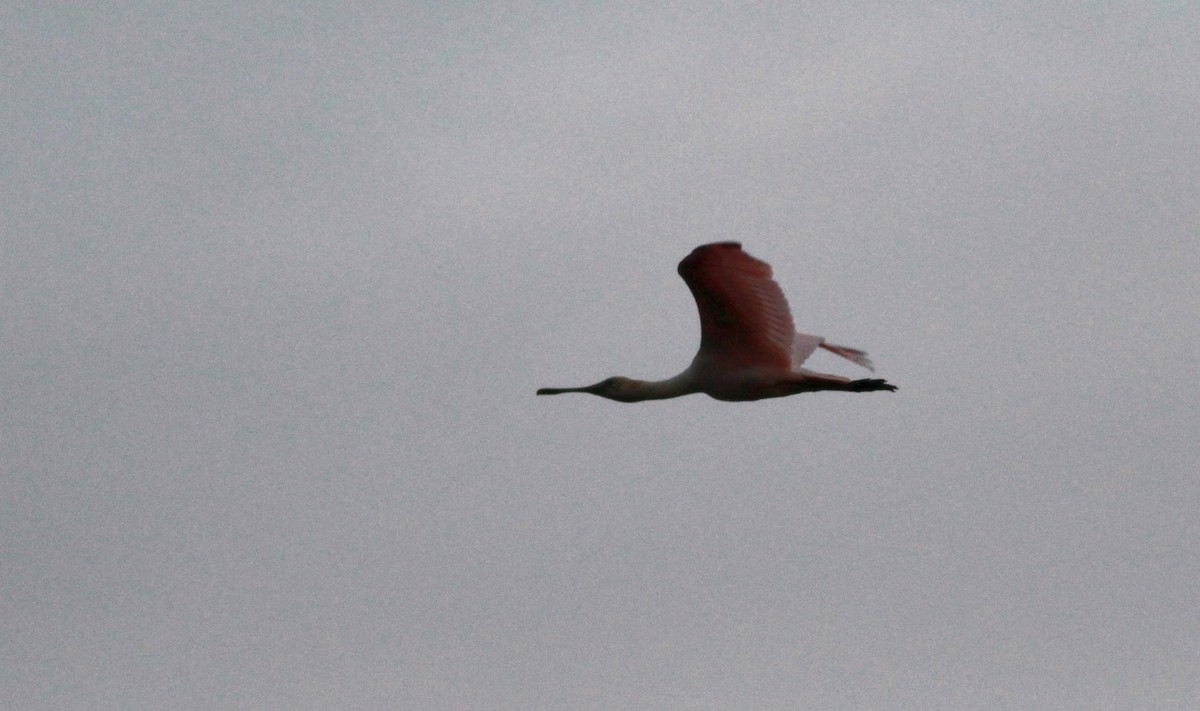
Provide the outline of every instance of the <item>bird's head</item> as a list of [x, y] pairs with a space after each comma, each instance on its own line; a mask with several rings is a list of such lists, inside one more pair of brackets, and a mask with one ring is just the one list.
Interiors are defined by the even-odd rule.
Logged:
[[542, 388], [537, 391], [536, 395], [551, 395], [576, 392], [587, 393], [622, 402], [633, 402], [644, 398], [637, 397], [638, 387], [642, 382], [630, 378], [619, 376], [613, 376], [592, 385], [573, 388]]

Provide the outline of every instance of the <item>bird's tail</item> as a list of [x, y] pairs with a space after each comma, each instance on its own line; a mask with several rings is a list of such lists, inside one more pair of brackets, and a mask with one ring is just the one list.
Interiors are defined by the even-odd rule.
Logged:
[[869, 370], [874, 371], [873, 364], [867, 356], [866, 352], [858, 349], [821, 342], [819, 347], [845, 358]]

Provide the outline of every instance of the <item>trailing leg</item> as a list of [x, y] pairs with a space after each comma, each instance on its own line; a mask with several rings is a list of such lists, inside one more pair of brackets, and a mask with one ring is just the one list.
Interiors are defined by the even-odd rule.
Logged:
[[858, 379], [844, 384], [844, 389], [851, 392], [896, 391], [897, 387], [882, 379]]

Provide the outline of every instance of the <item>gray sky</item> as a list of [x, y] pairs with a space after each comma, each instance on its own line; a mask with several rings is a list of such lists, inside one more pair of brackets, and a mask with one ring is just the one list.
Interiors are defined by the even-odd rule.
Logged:
[[[0, 479], [0, 706], [16, 709], [1192, 709], [1200, 707], [1200, 328], [1200, 8], [1191, 2], [977, 3], [360, 3], [27, 5], [1, 10]], [[810, 395], [741, 405], [699, 397], [629, 406], [585, 396], [534, 398], [537, 386], [588, 384], [611, 374], [663, 378], [687, 366], [699, 338], [693, 303], [674, 266], [694, 245], [730, 238], [773, 264], [801, 329], [868, 350], [899, 393]], [[854, 366], [825, 355], [813, 367], [857, 376]]]

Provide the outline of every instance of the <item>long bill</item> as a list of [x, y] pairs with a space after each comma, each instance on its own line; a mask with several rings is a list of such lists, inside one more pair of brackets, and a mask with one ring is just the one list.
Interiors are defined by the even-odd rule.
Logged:
[[587, 386], [570, 388], [541, 388], [537, 390], [536, 395], [553, 395], [565, 393], [583, 393], [596, 394], [603, 382]]

